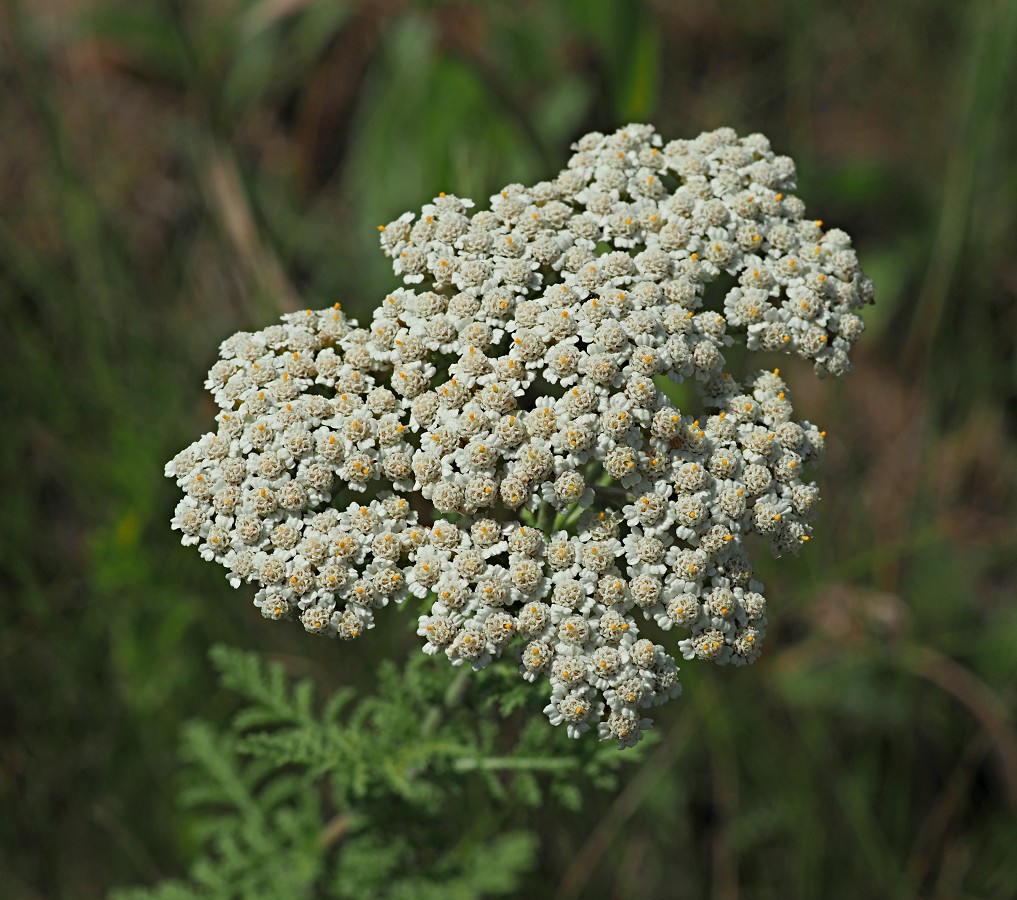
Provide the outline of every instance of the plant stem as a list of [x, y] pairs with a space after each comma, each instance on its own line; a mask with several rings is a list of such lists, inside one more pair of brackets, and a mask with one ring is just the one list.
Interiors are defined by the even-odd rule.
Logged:
[[539, 507], [537, 515], [537, 528], [546, 534], [552, 529], [556, 514], [555, 508], [548, 503], [544, 503]]
[[461, 758], [454, 760], [452, 766], [454, 770], [461, 772], [482, 770], [487, 771], [512, 770], [551, 771], [572, 768], [578, 764], [575, 760], [564, 759], [523, 757], [519, 758], [505, 757], [492, 757], [490, 758]]
[[431, 707], [424, 719], [421, 729], [421, 741], [430, 737], [438, 730], [447, 715], [460, 705], [469, 687], [469, 669], [465, 666], [460, 668], [455, 677], [448, 686], [445, 692], [442, 705]]
[[606, 503], [613, 503], [620, 506], [630, 501], [629, 493], [625, 489], [613, 486], [599, 485], [595, 485], [593, 489], [597, 499]]

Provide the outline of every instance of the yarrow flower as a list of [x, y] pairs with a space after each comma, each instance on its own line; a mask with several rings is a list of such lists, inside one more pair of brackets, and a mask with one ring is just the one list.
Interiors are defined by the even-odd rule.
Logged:
[[[746, 347], [811, 359], [818, 375], [847, 373], [851, 347], [864, 329], [857, 311], [874, 298], [846, 234], [805, 217], [790, 158], [774, 155], [766, 138], [722, 129], [666, 144], [647, 125], [631, 125], [611, 135], [588, 134], [557, 178], [528, 187], [512, 183], [492, 197], [487, 211], [449, 193], [379, 229], [382, 247], [404, 284], [383, 299], [364, 328], [335, 307], [286, 315], [278, 325], [226, 339], [206, 383], [220, 409], [215, 429], [175, 456], [165, 469], [184, 492], [171, 523], [204, 557], [226, 566], [232, 585], [256, 584], [254, 603], [268, 619], [297, 619], [309, 633], [351, 640], [373, 628], [376, 610], [414, 597], [425, 603], [417, 628], [426, 652], [475, 669], [514, 654], [522, 678], [549, 686], [548, 718], [574, 738], [591, 729], [622, 747], [634, 745], [652, 722], [643, 712], [680, 694], [675, 649], [684, 659], [743, 665], [758, 658], [767, 627], [767, 604], [747, 553], [748, 535], [762, 535], [775, 555], [795, 554], [809, 539], [818, 490], [807, 474], [823, 455], [826, 432], [793, 417], [791, 393], [777, 368], [739, 380], [727, 371], [726, 354], [739, 337]], [[692, 387], [698, 408], [682, 410], [668, 398], [668, 381]], [[640, 621], [681, 635], [671, 650], [640, 635]]]

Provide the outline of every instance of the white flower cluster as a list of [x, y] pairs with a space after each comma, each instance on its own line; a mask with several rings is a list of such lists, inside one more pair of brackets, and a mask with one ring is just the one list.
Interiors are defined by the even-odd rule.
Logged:
[[[811, 358], [819, 374], [847, 372], [849, 349], [863, 329], [856, 311], [873, 297], [845, 233], [805, 219], [790, 158], [775, 156], [762, 135], [740, 138], [728, 128], [664, 145], [648, 126], [634, 125], [612, 135], [588, 134], [558, 178], [528, 188], [512, 184], [492, 198], [490, 210], [471, 213], [472, 202], [449, 195], [380, 229], [382, 246], [406, 286], [385, 297], [364, 329], [334, 308], [287, 315], [279, 325], [227, 339], [207, 383], [219, 406], [218, 428], [179, 454], [166, 468], [186, 493], [172, 522], [187, 543], [229, 568], [232, 582], [260, 584], [255, 603], [268, 618], [299, 617], [307, 631], [350, 639], [372, 627], [374, 610], [412, 595], [429, 604], [418, 625], [425, 651], [477, 668], [514, 648], [523, 678], [550, 682], [549, 718], [576, 736], [596, 724], [601, 737], [631, 746], [651, 723], [640, 712], [679, 694], [678, 665], [664, 647], [640, 636], [637, 615], [661, 629], [687, 632], [677, 645], [683, 656], [742, 665], [757, 658], [766, 627], [766, 604], [745, 549], [748, 534], [765, 535], [775, 555], [796, 551], [809, 537], [809, 519], [819, 494], [804, 469], [823, 454], [824, 433], [794, 418], [789, 391], [776, 369], [740, 382], [725, 371], [725, 350], [742, 331], [748, 347]], [[694, 386], [704, 411], [681, 411], [662, 388], [669, 380]]]

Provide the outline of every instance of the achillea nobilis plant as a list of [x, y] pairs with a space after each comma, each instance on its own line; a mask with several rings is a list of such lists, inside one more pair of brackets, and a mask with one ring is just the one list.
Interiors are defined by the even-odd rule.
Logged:
[[[297, 619], [309, 633], [351, 640], [373, 628], [378, 610], [416, 598], [422, 605], [418, 631], [426, 652], [478, 670], [497, 657], [514, 657], [522, 678], [549, 686], [548, 718], [575, 738], [595, 725], [599, 737], [630, 747], [651, 724], [644, 711], [681, 693], [675, 656], [740, 666], [759, 657], [768, 609], [745, 546], [748, 535], [762, 535], [776, 555], [796, 553], [807, 540], [818, 491], [808, 472], [824, 455], [824, 431], [794, 417], [790, 390], [776, 369], [736, 379], [724, 356], [733, 344], [811, 359], [818, 375], [847, 373], [849, 351], [864, 329], [857, 311], [874, 297], [846, 234], [807, 217], [795, 190], [795, 165], [758, 133], [741, 138], [728, 128], [665, 144], [649, 125], [631, 125], [611, 135], [585, 135], [565, 169], [551, 181], [504, 187], [485, 210], [449, 193], [379, 229], [381, 245], [403, 283], [381, 301], [363, 328], [335, 307], [288, 314], [279, 324], [226, 339], [206, 383], [220, 409], [216, 428], [177, 455], [165, 470], [186, 493], [172, 520], [186, 544], [226, 567], [233, 585], [257, 584], [254, 603], [268, 619]], [[640, 619], [679, 635], [670, 649], [640, 635]], [[694, 398], [694, 409], [673, 402], [674, 396]]]

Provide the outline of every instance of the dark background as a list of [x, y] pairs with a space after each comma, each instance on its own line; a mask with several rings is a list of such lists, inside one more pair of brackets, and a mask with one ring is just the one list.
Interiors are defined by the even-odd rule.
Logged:
[[1003, 0], [807, 2], [421, 2], [24, 0], [0, 5], [0, 598], [0, 896], [99, 897], [111, 886], [180, 875], [194, 837], [174, 801], [176, 733], [189, 717], [223, 718], [230, 702], [214, 685], [206, 651], [214, 641], [259, 649], [323, 685], [370, 684], [372, 658], [418, 652], [411, 628], [392, 615], [358, 647], [318, 641], [266, 621], [168, 528], [177, 489], [161, 477], [164, 461], [210, 426], [213, 408], [201, 385], [220, 341], [236, 330], [262, 328], [286, 310], [335, 302], [363, 315], [394, 282], [374, 227], [446, 190], [484, 202], [505, 183], [552, 177], [581, 133], [650, 120], [668, 140], [722, 125], [764, 133], [799, 164], [800, 193], [812, 214], [851, 233], [878, 294], [849, 379], [817, 383], [804, 367], [787, 367], [801, 412], [831, 435], [816, 537], [802, 558], [762, 564], [774, 621], [763, 660], [749, 670], [683, 671], [687, 694], [657, 717], [662, 739], [625, 773], [618, 796], [592, 790], [581, 816], [543, 809], [541, 862], [527, 889], [535, 896], [700, 897], [774, 896], [1009, 897], [1017, 896], [1017, 738], [1015, 734], [1017, 499], [1017, 164], [1017, 4]]

